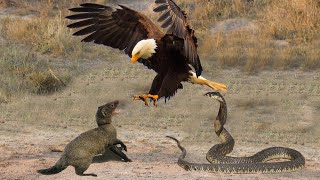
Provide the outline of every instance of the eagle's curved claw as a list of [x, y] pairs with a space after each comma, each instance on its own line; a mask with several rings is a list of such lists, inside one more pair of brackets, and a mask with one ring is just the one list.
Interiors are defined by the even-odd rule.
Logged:
[[153, 101], [153, 105], [156, 106], [157, 106], [156, 102], [158, 99], [158, 95], [145, 94], [143, 95], [137, 96], [133, 96], [133, 100], [140, 100], [144, 101], [145, 105], [148, 106], [149, 106], [148, 102], [147, 101], [148, 98]]
[[149, 99], [150, 98], [153, 102], [153, 104], [156, 108], [157, 107], [157, 103], [156, 103], [158, 99], [159, 96], [157, 95], [153, 95], [149, 94], [147, 95]]
[[147, 95], [144, 95], [136, 96], [134, 94], [133, 99], [134, 100], [140, 100], [144, 101], [145, 105], [148, 106], [149, 106], [148, 102], [147, 101], [147, 97], [148, 99]]

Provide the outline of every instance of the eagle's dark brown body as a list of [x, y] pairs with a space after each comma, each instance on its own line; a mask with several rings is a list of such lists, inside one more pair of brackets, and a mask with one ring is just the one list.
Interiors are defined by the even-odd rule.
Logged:
[[157, 74], [152, 83], [151, 90], [150, 88], [149, 94], [156, 94], [160, 97], [165, 97], [167, 98], [175, 94], [177, 89], [182, 89], [183, 87], [181, 83], [183, 81], [187, 81], [190, 75], [189, 71], [191, 70], [190, 66], [189, 66], [184, 57], [179, 50], [179, 46], [183, 48], [183, 39], [177, 38], [172, 35], [165, 35], [161, 40], [157, 41], [158, 47], [155, 54], [148, 60], [142, 59], [138, 61], [145, 64], [149, 68], [154, 70]]

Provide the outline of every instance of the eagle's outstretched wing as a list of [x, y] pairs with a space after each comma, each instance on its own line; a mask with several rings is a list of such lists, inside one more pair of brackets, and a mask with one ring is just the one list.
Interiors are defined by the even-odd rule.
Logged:
[[200, 75], [202, 71], [202, 67], [200, 61], [197, 51], [197, 39], [194, 34], [194, 31], [188, 21], [188, 19], [185, 12], [180, 9], [174, 1], [170, 0], [156, 0], [155, 3], [160, 5], [153, 10], [156, 12], [162, 12], [161, 16], [159, 17], [158, 21], [163, 23], [161, 27], [164, 28], [168, 28], [167, 34], [172, 34], [176, 36], [184, 39], [184, 55], [190, 64], [195, 68], [197, 76], [199, 76]]
[[131, 53], [135, 45], [141, 40], [149, 38], [160, 39], [164, 34], [151, 20], [144, 15], [136, 11], [124, 6], [120, 5], [119, 4], [120, 8], [116, 9], [107, 6], [96, 4], [89, 3], [85, 3], [76, 8], [71, 8], [70, 11], [78, 13], [73, 15], [68, 16], [65, 18], [72, 20], [79, 20], [79, 21], [68, 25], [69, 28], [83, 28], [74, 33], [75, 37], [76, 36], [88, 35], [81, 41], [88, 42], [93, 42], [97, 44], [101, 44], [122, 50], [131, 58]]

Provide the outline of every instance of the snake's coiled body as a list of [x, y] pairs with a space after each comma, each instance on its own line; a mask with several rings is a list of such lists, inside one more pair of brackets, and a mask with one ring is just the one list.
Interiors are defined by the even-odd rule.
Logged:
[[[181, 146], [179, 141], [173, 137], [167, 136], [177, 142], [178, 146], [182, 152], [178, 160], [178, 164], [186, 170], [204, 171], [211, 172], [234, 173], [265, 173], [288, 172], [303, 168], [305, 163], [305, 160], [301, 153], [293, 149], [282, 147], [271, 147], [263, 150], [249, 157], [231, 157], [226, 155], [232, 152], [235, 142], [233, 138], [229, 133], [224, 127], [227, 117], [227, 106], [225, 100], [222, 95], [218, 92], [210, 92], [205, 95], [220, 101], [220, 107], [217, 118], [214, 120], [214, 124], [215, 132], [222, 142], [221, 144], [217, 144], [212, 147], [207, 153], [206, 158], [211, 164], [192, 163], [185, 160], [186, 154], [187, 153], [185, 148]], [[274, 159], [289, 159], [289, 161], [277, 162], [267, 162]]]

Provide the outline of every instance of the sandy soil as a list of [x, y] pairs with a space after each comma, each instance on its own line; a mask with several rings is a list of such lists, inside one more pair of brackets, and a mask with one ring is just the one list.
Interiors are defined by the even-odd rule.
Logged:
[[[193, 162], [201, 162], [206, 163], [205, 155], [209, 148], [220, 142], [213, 130], [211, 119], [216, 117], [219, 104], [202, 96], [211, 89], [189, 84], [184, 84], [184, 89], [179, 91], [175, 97], [165, 104], [163, 100], [159, 101], [159, 107], [145, 107], [142, 102], [133, 102], [130, 96], [147, 92], [155, 74], [138, 64], [132, 65], [127, 56], [119, 55], [113, 57], [104, 57], [99, 60], [85, 62], [79, 65], [90, 69], [78, 77], [74, 78], [72, 83], [64, 90], [51, 95], [42, 96], [36, 95], [22, 95], [15, 97], [8, 104], [0, 104], [0, 179], [156, 179], [320, 179], [320, 72], [282, 71], [261, 72], [257, 75], [249, 76], [242, 72], [233, 69], [223, 70], [216, 68], [214, 62], [202, 61], [204, 69], [204, 77], [228, 85], [228, 91], [225, 95], [229, 110], [226, 127], [235, 138], [236, 145], [231, 155], [238, 156], [248, 156], [268, 147], [275, 146], [283, 146], [293, 148], [301, 152], [306, 157], [306, 167], [298, 172], [271, 174], [230, 174], [195, 172], [187, 172], [178, 166], [176, 162], [180, 152], [173, 141], [165, 138], [166, 134], [173, 136], [180, 140], [188, 152], [187, 159]], [[36, 170], [50, 167], [58, 160], [65, 145], [81, 133], [95, 127], [94, 115], [98, 106], [116, 99], [120, 100], [120, 107], [125, 111], [113, 118], [118, 131], [118, 138], [122, 140], [127, 144], [128, 150], [127, 155], [134, 161], [129, 163], [122, 162], [111, 156], [96, 160], [86, 172], [98, 174], [97, 178], [76, 176], [72, 166], [57, 175], [47, 176], [37, 174]], [[63, 67], [66, 62], [54, 61]]]
[[[215, 117], [218, 109], [218, 103], [210, 101], [202, 95], [210, 89], [189, 84], [167, 103], [160, 101], [158, 107], [145, 107], [142, 102], [134, 102], [129, 98], [134, 94], [139, 94], [147, 90], [154, 74], [142, 66], [128, 64], [125, 60], [115, 61], [110, 67], [110, 59], [99, 63], [90, 71], [75, 79], [73, 83], [63, 91], [49, 96], [37, 96], [33, 95], [23, 96], [14, 100], [10, 103], [1, 105], [0, 128], [0, 169], [1, 179], [85, 179], [75, 175], [73, 167], [69, 167], [61, 173], [53, 176], [44, 176], [36, 173], [37, 169], [46, 168], [54, 164], [59, 157], [65, 145], [80, 133], [95, 127], [94, 115], [97, 107], [104, 103], [118, 98], [121, 103], [120, 107], [126, 111], [113, 119], [118, 131], [118, 137], [128, 145], [128, 156], [134, 161], [129, 163], [118, 161], [113, 158], [102, 163], [93, 163], [87, 171], [98, 174], [98, 179], [213, 179], [316, 179], [320, 179], [319, 128], [319, 96], [320, 92], [319, 73], [285, 72], [264, 72], [257, 76], [247, 76], [236, 70], [219, 71], [212, 68], [205, 73], [205, 77], [229, 84], [229, 90], [226, 97], [229, 108], [229, 117], [226, 127], [236, 139], [236, 147], [231, 155], [238, 156], [244, 156], [252, 154], [267, 147], [280, 145], [297, 149], [306, 157], [306, 167], [302, 170], [291, 173], [240, 175], [236, 174], [228, 175], [218, 173], [186, 172], [175, 163], [180, 153], [174, 142], [164, 137], [170, 135], [179, 138], [188, 151], [188, 160], [195, 162], [206, 162], [205, 153], [212, 145], [219, 142], [213, 131], [210, 119]], [[205, 62], [205, 67], [211, 68], [210, 62]]]

